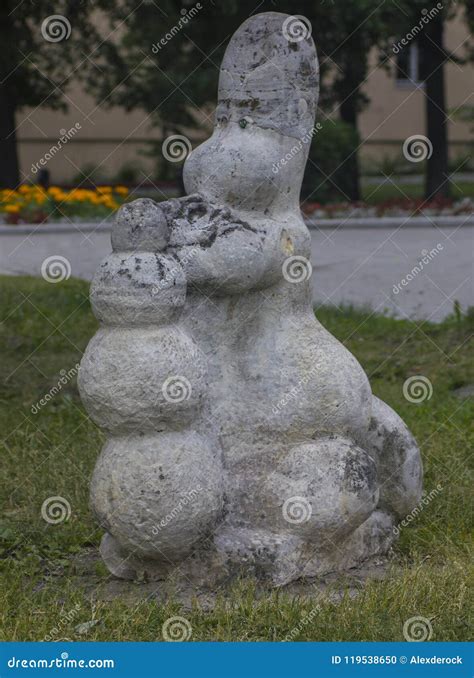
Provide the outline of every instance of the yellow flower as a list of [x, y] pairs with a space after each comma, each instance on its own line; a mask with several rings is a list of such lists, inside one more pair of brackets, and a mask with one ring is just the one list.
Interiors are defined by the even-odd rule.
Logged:
[[59, 202], [64, 200], [65, 196], [68, 194], [58, 187], [54, 186], [49, 188], [47, 192], [50, 197], [54, 200]]
[[16, 191], [9, 189], [4, 189], [2, 192], [2, 202], [8, 202], [13, 199], [16, 199], [20, 197], [18, 193]]
[[16, 204], [8, 204], [10, 205], [6, 205], [4, 209], [7, 213], [17, 213], [19, 212], [21, 208], [20, 205]]
[[115, 186], [114, 188], [114, 192], [118, 194], [123, 196], [127, 196], [129, 192], [129, 190], [127, 187], [123, 186]]

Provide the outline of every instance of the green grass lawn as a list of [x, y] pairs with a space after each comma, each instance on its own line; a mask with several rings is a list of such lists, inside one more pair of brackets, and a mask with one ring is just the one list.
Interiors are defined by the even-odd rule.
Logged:
[[[472, 316], [452, 318], [439, 325], [397, 320], [360, 311], [319, 309], [318, 317], [357, 357], [369, 375], [375, 393], [394, 407], [410, 426], [421, 446], [425, 471], [425, 489], [428, 493], [440, 483], [443, 489], [402, 533], [394, 554], [392, 575], [385, 580], [367, 583], [356, 597], [345, 593], [339, 601], [329, 597], [317, 601], [295, 599], [282, 592], [265, 593], [255, 602], [252, 582], [241, 582], [227, 599], [220, 600], [212, 612], [197, 607], [182, 610], [173, 599], [165, 605], [144, 599], [137, 603], [97, 598], [77, 583], [77, 556], [98, 545], [100, 536], [88, 508], [88, 481], [103, 438], [82, 408], [74, 380], [67, 383], [53, 399], [33, 415], [32, 408], [59, 380], [62, 371], [74, 368], [97, 325], [89, 307], [87, 284], [76, 279], [54, 285], [35, 278], [0, 277], [1, 333], [0, 392], [2, 437], [0, 483], [2, 514], [0, 525], [0, 640], [40, 640], [50, 635], [75, 640], [162, 640], [162, 622], [178, 613], [191, 623], [193, 640], [281, 640], [293, 632], [294, 640], [334, 640], [403, 641], [403, 623], [411, 617], [422, 616], [431, 621], [434, 641], [469, 640], [469, 618], [472, 613], [469, 597], [472, 476], [468, 467], [474, 439], [473, 427], [474, 401], [455, 398], [452, 389], [474, 382], [474, 364], [472, 358]], [[401, 393], [406, 377], [418, 374], [428, 377], [433, 386], [433, 397], [420, 404], [409, 403]], [[69, 520], [53, 526], [41, 518], [42, 503], [51, 496], [65, 497], [72, 508]], [[83, 637], [74, 631], [77, 624], [94, 619], [101, 621]], [[101, 564], [94, 573], [99, 584], [110, 579]], [[146, 584], [135, 583], [131, 585], [138, 593]]]

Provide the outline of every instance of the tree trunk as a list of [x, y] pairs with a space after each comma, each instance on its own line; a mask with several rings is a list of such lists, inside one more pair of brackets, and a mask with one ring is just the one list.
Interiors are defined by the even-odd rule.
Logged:
[[19, 185], [19, 172], [16, 137], [15, 126], [15, 107], [12, 98], [9, 94], [7, 84], [0, 84], [0, 187], [15, 188]]
[[423, 68], [423, 78], [425, 82], [425, 108], [427, 136], [432, 145], [432, 153], [427, 162], [427, 171], [425, 179], [425, 198], [430, 199], [440, 196], [449, 196], [450, 188], [448, 178], [449, 174], [448, 165], [448, 145], [445, 100], [445, 88], [444, 65], [446, 58], [443, 41], [444, 31], [444, 16], [440, 13], [426, 26], [420, 36], [420, 45]]
[[[348, 185], [348, 196], [351, 201], [359, 201], [361, 197], [360, 188], [359, 160], [357, 146], [353, 150], [351, 155], [344, 163], [344, 169], [348, 174], [349, 178]], [[340, 116], [342, 121], [352, 126], [357, 132], [357, 112], [355, 96], [352, 94], [340, 104]], [[350, 91], [353, 89], [351, 86]]]

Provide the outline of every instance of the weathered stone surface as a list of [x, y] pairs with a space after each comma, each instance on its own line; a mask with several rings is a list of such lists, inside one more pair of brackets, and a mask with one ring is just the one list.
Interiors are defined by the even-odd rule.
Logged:
[[378, 481], [380, 489], [380, 506], [402, 519], [418, 502], [421, 496], [422, 486], [422, 472], [418, 447], [414, 438], [402, 420], [389, 406], [374, 396], [372, 408], [372, 416], [367, 437], [367, 448], [369, 452], [377, 462], [378, 470]]
[[99, 458], [93, 476], [91, 488], [92, 505], [101, 525], [115, 538], [122, 548], [132, 552], [136, 549], [140, 556], [154, 558], [167, 564], [187, 555], [194, 544], [210, 534], [222, 512], [222, 475], [218, 456], [209, 439], [193, 431], [114, 437], [107, 442]]
[[111, 240], [114, 251], [146, 251], [153, 252], [162, 250], [166, 247], [169, 236], [167, 220], [160, 206], [149, 198], [141, 198], [121, 207], [116, 216], [115, 225], [112, 233]]
[[206, 389], [206, 370], [203, 355], [196, 343], [177, 326], [147, 327], [138, 331], [132, 328], [101, 328], [93, 338], [82, 359], [79, 381], [82, 399], [91, 416], [99, 426], [112, 433], [117, 434], [147, 431], [150, 427], [162, 431], [178, 430], [197, 419]]
[[219, 86], [219, 100], [216, 113], [217, 125], [244, 120], [261, 128], [276, 130], [280, 135], [302, 139], [314, 124], [319, 84], [319, 72], [315, 49], [309, 34], [309, 27], [295, 17], [284, 23], [287, 17], [278, 13], [267, 13], [263, 18], [247, 20], [232, 38], [227, 48], [221, 67]]
[[299, 212], [298, 199], [314, 123], [318, 76], [316, 52], [310, 36], [289, 40], [287, 15], [269, 13], [250, 17], [231, 40], [222, 67], [215, 129], [211, 138], [189, 154], [183, 171], [188, 197], [157, 204], [149, 200], [136, 201], [120, 209], [112, 239], [114, 252], [104, 261], [94, 280], [91, 293], [93, 308], [102, 325], [83, 356], [79, 384], [86, 409], [109, 436], [92, 479], [91, 505], [106, 533], [100, 550], [107, 566], [117, 577], [160, 579], [175, 571], [192, 582], [219, 585], [235, 574], [257, 575], [277, 585], [357, 566], [369, 557], [386, 553], [395, 539], [394, 525], [420, 501], [421, 465], [417, 444], [397, 414], [371, 394], [370, 384], [359, 363], [313, 316], [310, 291], [310, 237]]
[[175, 320], [184, 304], [186, 292], [186, 279], [180, 263], [173, 258], [156, 253], [136, 251], [132, 253], [121, 252], [112, 254], [103, 261], [92, 282], [90, 297], [94, 313], [99, 320], [110, 325], [154, 325]]

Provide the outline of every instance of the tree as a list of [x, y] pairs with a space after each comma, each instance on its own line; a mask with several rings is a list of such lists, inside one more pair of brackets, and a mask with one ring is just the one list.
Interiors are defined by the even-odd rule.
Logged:
[[[46, 3], [16, 3], [7, 0], [0, 11], [0, 34], [8, 48], [0, 69], [4, 85], [0, 92], [1, 111], [0, 116], [1, 142], [0, 182], [4, 185], [17, 185], [18, 177], [14, 118], [17, 111], [26, 106], [66, 107], [63, 92], [74, 77], [84, 78], [89, 90], [101, 105], [119, 105], [128, 110], [140, 108], [149, 113], [151, 121], [161, 126], [164, 136], [181, 130], [183, 126], [197, 127], [196, 106], [208, 116], [215, 101], [219, 65], [230, 36], [249, 15], [255, 12], [276, 11], [292, 14], [296, 11], [294, 0], [265, 0], [256, 7], [253, 0], [227, 0], [223, 2], [184, 4], [179, 0], [162, 0], [158, 3], [133, 0], [117, 0], [113, 3], [101, 0], [89, 4], [84, 0], [65, 0], [53, 6]], [[340, 118], [354, 129], [353, 147], [341, 167], [349, 179], [343, 183], [347, 197], [354, 200], [360, 197], [359, 184], [357, 119], [367, 102], [362, 90], [368, 67], [368, 55], [372, 46], [380, 42], [389, 23], [377, 0], [347, 0], [343, 3], [317, 3], [312, 0], [300, 0], [296, 10], [311, 22], [321, 61], [321, 102], [323, 107], [331, 107]], [[66, 18], [72, 28], [68, 38], [56, 43], [45, 40], [40, 29], [45, 18], [54, 12]], [[113, 33], [112, 39], [102, 40], [96, 27], [96, 16], [102, 11], [102, 20], [109, 23]], [[89, 60], [82, 54], [91, 55], [102, 71], [95, 71]]]
[[[209, 113], [209, 104], [215, 101], [219, 65], [230, 36], [249, 15], [256, 12], [273, 11], [303, 15], [311, 22], [321, 62], [322, 104], [334, 108], [340, 118], [357, 132], [358, 116], [368, 102], [362, 90], [368, 70], [368, 59], [371, 48], [382, 43], [389, 30], [392, 7], [381, 8], [379, 0], [348, 0], [332, 3], [319, 3], [312, 0], [301, 0], [295, 5], [294, 0], [263, 0], [256, 8], [254, 0], [236, 0], [188, 5], [183, 9], [182, 3], [176, 0], [160, 1], [160, 12], [154, 3], [137, 3], [131, 0], [120, 0], [107, 9], [111, 19], [115, 24], [126, 20], [126, 28], [113, 61], [105, 71], [105, 77], [91, 79], [88, 85], [99, 99], [106, 99], [107, 104], [123, 106], [128, 109], [139, 107], [150, 113], [153, 120], [162, 127], [164, 136], [172, 132], [179, 132], [182, 126], [195, 126], [194, 105]], [[354, 145], [343, 165], [351, 180], [345, 184], [348, 199], [360, 199], [358, 156], [359, 136], [354, 133]]]
[[393, 26], [400, 36], [412, 32], [416, 25], [421, 28], [416, 37], [420, 53], [421, 78], [424, 82], [426, 130], [432, 149], [427, 159], [427, 168], [425, 180], [425, 200], [438, 196], [448, 196], [450, 192], [448, 150], [447, 117], [445, 93], [445, 65], [450, 60], [461, 64], [473, 59], [472, 42], [464, 51], [464, 56], [451, 53], [445, 47], [445, 29], [447, 21], [451, 20], [464, 6], [468, 23], [472, 27], [474, 23], [474, 1], [454, 2], [446, 5], [439, 3], [427, 11], [425, 0], [401, 0], [400, 11], [394, 18]]
[[369, 57], [373, 48], [382, 47], [391, 31], [393, 13], [396, 9], [392, 3], [382, 4], [376, 0], [348, 0], [329, 4], [318, 5], [317, 14], [313, 11], [315, 27], [321, 26], [321, 31], [315, 35], [322, 60], [327, 59], [329, 67], [326, 72], [326, 80], [322, 80], [322, 90], [328, 92], [322, 103], [339, 111], [339, 118], [353, 129], [353, 148], [347, 155], [343, 165], [347, 179], [345, 183], [345, 193], [350, 200], [360, 200], [360, 176], [358, 155], [358, 148], [360, 144], [358, 125], [359, 116], [368, 104], [369, 100], [363, 90], [369, 71]]
[[425, 72], [421, 74], [425, 85], [425, 111], [427, 136], [432, 145], [432, 153], [427, 162], [427, 169], [425, 181], [425, 198], [441, 196], [448, 196], [450, 192], [448, 161], [448, 146], [447, 123], [445, 95], [445, 65], [447, 57], [444, 45], [445, 18], [441, 12], [427, 25], [420, 35], [419, 43]]
[[[321, 105], [353, 130], [347, 137], [352, 145], [339, 169], [345, 173], [344, 193], [350, 200], [360, 199], [358, 151], [358, 119], [368, 102], [363, 90], [369, 66], [371, 48], [390, 45], [389, 37], [406, 33], [419, 16], [424, 0], [402, 0], [381, 4], [379, 0], [349, 0], [320, 3], [312, 0], [263, 0], [256, 8], [253, 0], [215, 0], [211, 3], [176, 0], [117, 0], [113, 3], [103, 0], [63, 0], [53, 6], [48, 3], [16, 3], [12, 0], [4, 0], [0, 10], [0, 36], [5, 46], [0, 71], [0, 184], [15, 186], [18, 182], [14, 118], [17, 111], [24, 106], [65, 107], [64, 91], [74, 77], [84, 78], [88, 89], [102, 106], [117, 105], [129, 110], [139, 108], [149, 113], [150, 121], [161, 128], [164, 137], [202, 124], [203, 116], [210, 123], [217, 86], [219, 66], [230, 36], [249, 15], [255, 12], [277, 11], [305, 16], [311, 23], [321, 62]], [[427, 178], [427, 192], [443, 190], [441, 175], [447, 173], [447, 153], [443, 69], [446, 58], [443, 43], [443, 26], [449, 12], [442, 11], [440, 18], [425, 27], [422, 40], [429, 62], [437, 64], [426, 74], [428, 135], [435, 140]], [[44, 20], [54, 12], [65, 16], [72, 29], [66, 39], [56, 43], [46, 40], [40, 31]], [[104, 41], [97, 28], [98, 15], [104, 25], [102, 34], [112, 36]], [[474, 0], [464, 0], [471, 13]], [[201, 110], [201, 117], [196, 116], [196, 107]], [[91, 61], [101, 67], [95, 71]], [[381, 60], [390, 63], [388, 56]]]
[[79, 0], [51, 2], [18, 2], [14, 0], [3, 0], [0, 4], [0, 43], [2, 47], [2, 57], [0, 61], [0, 186], [16, 187], [20, 180], [18, 163], [15, 114], [24, 107], [35, 107], [66, 108], [64, 92], [79, 70], [83, 73], [92, 66], [83, 54], [91, 52], [100, 42], [100, 36], [91, 17], [94, 8]]

